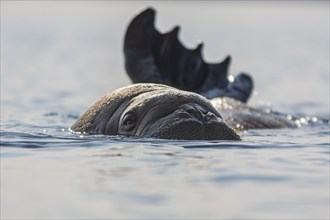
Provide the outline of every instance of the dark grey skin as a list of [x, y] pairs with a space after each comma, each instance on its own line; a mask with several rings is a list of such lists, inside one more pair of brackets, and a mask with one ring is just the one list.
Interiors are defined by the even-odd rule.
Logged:
[[253, 89], [253, 82], [251, 77], [244, 73], [238, 75], [232, 83], [228, 81], [228, 68], [231, 58], [227, 57], [223, 62], [210, 64], [203, 60], [201, 54], [202, 44], [193, 50], [185, 48], [178, 39], [178, 26], [168, 33], [160, 34], [154, 26], [155, 9], [147, 8], [135, 17], [128, 26], [124, 41], [124, 53], [126, 70], [133, 83], [139, 83], [119, 89], [103, 97], [92, 106], [72, 125], [71, 130], [75, 132], [94, 134], [121, 135], [170, 139], [193, 140], [240, 140], [239, 136], [235, 131], [250, 129], [267, 128], [278, 128], [295, 127], [294, 123], [282, 115], [250, 107], [246, 103]]
[[216, 63], [209, 63], [204, 60], [201, 53], [203, 44], [199, 44], [195, 49], [189, 49], [182, 45], [178, 37], [180, 27], [177, 26], [167, 33], [160, 33], [155, 26], [155, 19], [156, 11], [151, 8], [147, 8], [134, 17], [128, 26], [124, 40], [124, 52], [126, 72], [131, 79], [133, 83], [155, 83], [168, 85], [183, 90], [197, 93], [209, 99], [219, 97], [230, 97], [245, 103], [248, 101], [253, 89], [253, 81], [251, 76], [246, 73], [239, 73], [234, 79], [231, 83], [228, 79], [229, 66], [231, 62], [231, 56], [227, 56], [222, 62]]
[[220, 114], [214, 107], [211, 102], [202, 96], [195, 93], [183, 91], [168, 86], [156, 84], [134, 84], [129, 86], [119, 89], [104, 96], [93, 105], [71, 126], [71, 130], [75, 132], [93, 134], [118, 135], [159, 138], [166, 139], [191, 140], [241, 140], [239, 135], [227, 124]]
[[232, 98], [226, 97], [218, 97], [210, 100], [213, 106], [220, 112], [227, 124], [236, 130], [261, 129], [270, 129], [289, 128], [293, 128], [297, 127], [293, 119], [288, 119], [286, 114], [279, 113], [264, 109], [258, 108], [253, 107]]

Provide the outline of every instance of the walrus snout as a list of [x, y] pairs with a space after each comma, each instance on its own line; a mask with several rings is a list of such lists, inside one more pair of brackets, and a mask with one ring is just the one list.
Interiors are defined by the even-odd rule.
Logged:
[[181, 108], [184, 109], [187, 114], [201, 122], [202, 124], [206, 124], [212, 121], [216, 121], [217, 116], [213, 113], [204, 109], [197, 105], [193, 105], [195, 104], [191, 105], [183, 105], [186, 106]]
[[151, 137], [166, 139], [198, 140], [241, 140], [238, 134], [231, 128], [225, 123], [221, 116], [218, 116], [213, 113], [194, 103], [180, 105], [177, 110], [155, 122], [142, 136]]

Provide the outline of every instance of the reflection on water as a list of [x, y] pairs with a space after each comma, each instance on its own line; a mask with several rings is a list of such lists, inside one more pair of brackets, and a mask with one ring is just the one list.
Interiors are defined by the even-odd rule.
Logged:
[[[0, 219], [52, 219], [167, 218], [274, 219], [329, 219], [329, 85], [329, 28], [329, 3], [293, 2], [207, 2], [178, 2], [136, 2], [132, 3], [79, 1], [75, 2], [6, 2], [1, 2], [1, 202]], [[199, 38], [205, 42], [203, 53], [207, 60], [219, 60], [229, 54], [233, 57], [231, 75], [243, 70], [253, 75], [258, 93], [251, 101], [252, 106], [267, 103], [270, 110], [286, 113], [303, 126], [295, 129], [257, 130], [241, 132], [243, 141], [176, 141], [96, 135], [91, 136], [72, 134], [67, 129], [87, 107], [107, 92], [130, 83], [123, 69], [122, 40], [126, 26], [135, 12], [151, 4], [158, 10], [156, 23], [161, 31], [169, 31], [176, 23], [182, 26], [180, 37], [184, 44], [193, 47]]]
[[[133, 218], [139, 216], [143, 218], [155, 218], [160, 216], [164, 218], [191, 218], [195, 217], [250, 218], [321, 218], [326, 217], [329, 209], [329, 126], [306, 127], [292, 131], [293, 129], [249, 131], [242, 134], [244, 142], [167, 141], [163, 140], [100, 136], [71, 136], [68, 131], [50, 131], [54, 136], [22, 133], [2, 132], [1, 140], [4, 146], [1, 150], [2, 174], [2, 183], [1, 192], [3, 216], [19, 218], [29, 216], [36, 218]], [[19, 200], [29, 203], [18, 212], [15, 211]]]

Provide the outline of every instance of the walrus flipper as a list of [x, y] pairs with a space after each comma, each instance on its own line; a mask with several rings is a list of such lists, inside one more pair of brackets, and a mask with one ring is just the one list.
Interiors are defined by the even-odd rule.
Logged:
[[180, 89], [198, 93], [210, 99], [224, 96], [233, 98], [243, 102], [246, 102], [250, 96], [253, 86], [252, 78], [244, 72], [236, 77], [233, 82], [229, 82], [228, 77], [228, 70], [231, 58], [230, 55], [219, 63], [207, 63], [202, 59], [201, 51], [203, 44], [199, 44], [195, 49], [188, 49], [183, 46], [178, 38], [179, 27], [177, 26], [167, 33], [160, 33], [154, 26], [155, 14], [155, 10], [151, 8], [147, 8], [135, 17], [128, 26], [124, 42], [125, 67], [127, 72], [133, 83], [159, 83], [169, 85]]

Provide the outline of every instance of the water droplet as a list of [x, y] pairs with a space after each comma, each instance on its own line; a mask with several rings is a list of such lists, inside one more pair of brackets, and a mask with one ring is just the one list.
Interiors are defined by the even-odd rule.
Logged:
[[228, 75], [228, 81], [232, 83], [234, 82], [234, 76], [232, 75]]
[[295, 120], [295, 123], [297, 127], [301, 127], [301, 123], [300, 120], [296, 119], [298, 120]]
[[306, 118], [300, 118], [300, 120], [299, 120], [301, 124], [306, 124], [307, 122]]

